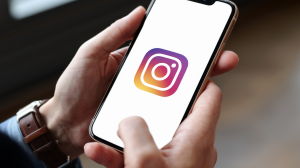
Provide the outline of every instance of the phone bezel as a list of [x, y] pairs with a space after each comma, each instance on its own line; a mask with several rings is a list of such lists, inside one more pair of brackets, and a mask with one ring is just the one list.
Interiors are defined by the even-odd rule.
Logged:
[[[236, 6], [233, 2], [225, 0], [215, 0], [217, 1], [225, 3], [231, 6], [232, 10], [232, 12], [230, 16], [215, 48], [206, 67], [191, 99], [189, 104], [179, 125], [186, 119], [192, 109], [193, 106], [195, 101], [199, 95], [199, 93], [208, 74], [211, 67], [212, 66], [215, 59], [218, 54], [220, 48], [223, 43], [226, 36], [228, 37], [230, 33], [230, 27], [232, 28], [234, 24], [232, 21], [237, 19], [238, 11], [237, 7]], [[141, 31], [146, 20], [156, 0], [152, 0], [148, 8], [144, 18], [140, 26], [137, 31], [137, 33], [130, 44], [128, 50], [125, 55], [107, 91], [102, 101], [99, 106], [95, 115], [93, 118], [89, 127], [89, 131], [91, 138], [102, 143], [111, 147], [121, 152], [123, 152], [123, 148], [110, 142], [103, 139], [97, 136], [93, 133], [93, 127], [94, 123], [98, 116], [103, 105], [104, 105], [105, 101], [121, 70], [134, 44]], [[198, 2], [192, 1], [196, 3], [200, 3], [202, 2]], [[204, 4], [207, 5], [211, 5], [209, 4]]]

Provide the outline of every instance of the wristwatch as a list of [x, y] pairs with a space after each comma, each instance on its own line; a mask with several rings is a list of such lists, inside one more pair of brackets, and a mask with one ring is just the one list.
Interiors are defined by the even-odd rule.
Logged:
[[50, 168], [55, 168], [60, 167], [66, 165], [70, 162], [70, 157], [65, 155], [61, 152], [57, 146], [58, 142], [57, 140], [53, 140], [50, 135], [47, 128], [42, 120], [41, 115], [40, 117], [39, 109], [43, 104], [47, 102], [47, 100], [39, 101], [35, 101], [21, 109], [17, 113], [17, 120], [26, 143], [27, 143], [35, 155], [41, 160]]

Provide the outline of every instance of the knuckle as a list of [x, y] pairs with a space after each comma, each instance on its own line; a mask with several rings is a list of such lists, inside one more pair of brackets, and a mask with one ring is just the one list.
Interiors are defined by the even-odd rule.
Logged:
[[121, 19], [119, 19], [117, 20], [111, 24], [111, 28], [112, 27], [119, 24], [121, 21]]
[[122, 19], [120, 19], [116, 21], [110, 26], [110, 30], [111, 29], [115, 30], [112, 32], [115, 32], [110, 34], [112, 39], [122, 38], [122, 39], [126, 41], [128, 37], [127, 38], [127, 33], [123, 31], [125, 30], [123, 30], [124, 24], [124, 20]]
[[84, 50], [89, 46], [89, 40], [85, 42], [79, 47], [79, 51]]

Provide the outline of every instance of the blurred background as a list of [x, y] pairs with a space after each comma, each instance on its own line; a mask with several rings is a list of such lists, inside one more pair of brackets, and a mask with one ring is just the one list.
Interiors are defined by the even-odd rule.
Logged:
[[[240, 57], [240, 62], [237, 68], [232, 72], [213, 78], [223, 91], [223, 101], [221, 115], [217, 130], [216, 145], [219, 155], [216, 168], [265, 168], [300, 167], [300, 65], [300, 0], [233, 0], [238, 6], [240, 10], [240, 16], [230, 38], [226, 45], [226, 49], [235, 51]], [[148, 8], [150, 0], [24, 0], [0, 0], [0, 116], [1, 122], [14, 115], [19, 109], [32, 101], [49, 98], [53, 95], [56, 82], [61, 74], [73, 57], [80, 45], [107, 27], [116, 20], [124, 16], [140, 4]], [[81, 155], [83, 166], [87, 168], [102, 167], [88, 159], [85, 155]]]

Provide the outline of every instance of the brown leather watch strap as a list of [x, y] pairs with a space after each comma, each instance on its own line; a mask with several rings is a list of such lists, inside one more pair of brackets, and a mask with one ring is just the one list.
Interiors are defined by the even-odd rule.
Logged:
[[24, 138], [26, 143], [28, 143], [40, 136], [44, 134], [48, 131], [46, 127], [42, 127], [38, 129], [25, 137]]
[[32, 113], [30, 113], [23, 117], [19, 120], [19, 125], [26, 142], [30, 147], [36, 156], [42, 160], [49, 168], [55, 168], [60, 166], [67, 162], [68, 158], [68, 157], [63, 154], [59, 149], [57, 146], [56, 141], [52, 140], [52, 139], [49, 134], [47, 129], [42, 121], [42, 120], [39, 114], [38, 108], [35, 106]]

